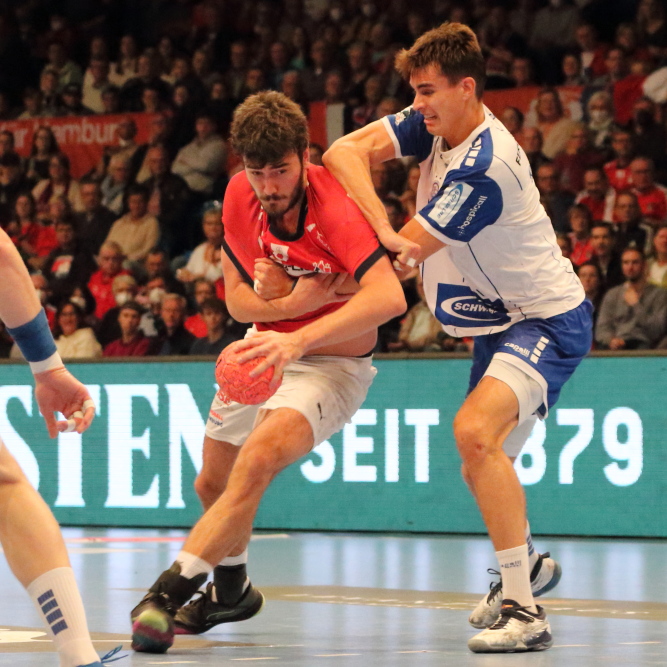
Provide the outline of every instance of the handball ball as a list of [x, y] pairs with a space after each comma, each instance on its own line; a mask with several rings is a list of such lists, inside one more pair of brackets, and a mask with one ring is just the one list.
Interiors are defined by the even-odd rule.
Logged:
[[271, 389], [270, 384], [274, 374], [274, 367], [270, 367], [260, 375], [256, 377], [250, 377], [249, 373], [263, 361], [266, 357], [257, 357], [244, 363], [238, 363], [237, 358], [239, 353], [238, 348], [240, 341], [236, 341], [227, 346], [220, 354], [217, 360], [215, 370], [216, 380], [220, 388], [217, 396], [225, 403], [235, 402], [247, 405], [253, 405], [262, 403], [272, 396], [278, 388]]

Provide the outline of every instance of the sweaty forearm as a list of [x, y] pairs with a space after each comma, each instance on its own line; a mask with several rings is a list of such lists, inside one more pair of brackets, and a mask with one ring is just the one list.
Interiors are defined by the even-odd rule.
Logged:
[[406, 306], [405, 298], [399, 282], [391, 275], [391, 280], [377, 280], [362, 286], [359, 292], [339, 309], [311, 323], [299, 330], [305, 353], [316, 348], [331, 345], [350, 340], [376, 328], [391, 319], [405, 312]]
[[11, 240], [4, 231], [0, 229], [0, 318], [10, 328], [18, 327], [33, 319], [40, 312], [41, 307], [27, 270], [19, 254]]
[[236, 321], [244, 323], [255, 322], [275, 322], [287, 319], [293, 319], [313, 310], [296, 300], [291, 293], [284, 297], [266, 300], [257, 295], [251, 287], [244, 283], [239, 283], [227, 293], [226, 304], [230, 314]]
[[323, 158], [324, 164], [353, 200], [379, 237], [388, 232], [392, 234], [393, 230], [388, 221], [387, 214], [383, 204], [375, 192], [370, 174], [370, 165], [369, 158], [351, 142], [346, 143], [344, 139], [338, 141], [328, 150]]

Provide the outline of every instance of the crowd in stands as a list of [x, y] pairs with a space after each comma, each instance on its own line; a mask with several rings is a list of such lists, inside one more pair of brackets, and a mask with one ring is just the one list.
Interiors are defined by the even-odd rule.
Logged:
[[[18, 0], [0, 3], [0, 121], [30, 120], [36, 123], [29, 155], [19, 156], [12, 131], [0, 130], [0, 223], [14, 241], [31, 272], [63, 357], [214, 354], [245, 332], [227, 313], [219, 261], [222, 230], [220, 211], [227, 181], [241, 166], [229, 147], [228, 134], [234, 108], [248, 95], [267, 88], [280, 90], [307, 110], [313, 101], [341, 105], [345, 131], [354, 130], [410, 104], [411, 90], [392, 68], [395, 53], [428, 29], [446, 20], [465, 22], [476, 30], [487, 61], [487, 91], [539, 88], [528, 108], [506, 106], [499, 117], [527, 153], [543, 204], [552, 221], [563, 255], [573, 263], [596, 310], [596, 348], [617, 350], [667, 347], [667, 10], [662, 0], [430, 0], [415, 4], [404, 0], [187, 0], [126, 1]], [[378, 351], [466, 351], [471, 341], [448, 338], [429, 314], [417, 276], [405, 281], [410, 311], [382, 328]], [[48, 117], [121, 113], [113, 141], [105, 146], [98, 163], [79, 179], [71, 175], [69, 155], [59, 147]], [[394, 160], [372, 167], [373, 183], [396, 230], [415, 214], [419, 166], [411, 160]], [[148, 141], [138, 144], [135, 112], [152, 113]], [[0, 357], [20, 354], [0, 324]], [[321, 164], [322, 146], [311, 145], [311, 162]]]

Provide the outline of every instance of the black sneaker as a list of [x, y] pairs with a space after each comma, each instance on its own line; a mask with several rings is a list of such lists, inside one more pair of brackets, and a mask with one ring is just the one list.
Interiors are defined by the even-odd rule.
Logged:
[[174, 621], [176, 634], [201, 634], [222, 623], [236, 622], [246, 620], [254, 616], [260, 612], [264, 603], [264, 597], [260, 591], [249, 584], [242, 596], [234, 605], [226, 605], [212, 600], [213, 583], [208, 583], [205, 591], [198, 591], [199, 596], [188, 604], [177, 611]]
[[204, 574], [188, 579], [180, 575], [181, 569], [179, 563], [174, 563], [169, 570], [163, 572], [155, 583], [137, 606], [131, 611], [132, 633], [132, 649], [139, 652], [164, 653], [172, 646], [174, 638], [174, 618], [181, 605], [190, 598], [208, 577]]

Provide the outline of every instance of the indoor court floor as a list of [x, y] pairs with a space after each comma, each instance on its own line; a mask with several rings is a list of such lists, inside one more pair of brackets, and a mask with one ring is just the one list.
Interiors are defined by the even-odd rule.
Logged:
[[[467, 624], [467, 615], [492, 581], [485, 569], [495, 566], [493, 550], [486, 538], [457, 536], [392, 536], [372, 534], [265, 533], [254, 536], [250, 549], [249, 575], [267, 598], [262, 613], [249, 621], [217, 627], [202, 637], [178, 637], [167, 655], [139, 654], [125, 650], [129, 657], [112, 665], [120, 667], [151, 665], [220, 665], [267, 664], [317, 667], [321, 665], [380, 666], [511, 666], [550, 667], [667, 665], [667, 541], [537, 538], [536, 548], [551, 551], [563, 566], [563, 578], [558, 588], [543, 600], [549, 614], [555, 640], [553, 649], [539, 653], [503, 655], [474, 655], [467, 650], [466, 640], [476, 632]], [[129, 649], [129, 612], [161, 571], [170, 565], [180, 546], [184, 531], [76, 529], [63, 530], [88, 612], [89, 623], [97, 650], [104, 653], [121, 643]], [[29, 600], [2, 559], [0, 563], [3, 591], [0, 613], [0, 665], [55, 667], [59, 661], [43, 632]]]

